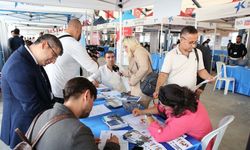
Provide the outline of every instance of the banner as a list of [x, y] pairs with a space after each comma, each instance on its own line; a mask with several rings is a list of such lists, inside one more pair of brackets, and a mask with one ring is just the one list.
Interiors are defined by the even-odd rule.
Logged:
[[[122, 31], [122, 35], [125, 36], [132, 36], [132, 33], [133, 31], [131, 27], [124, 27]], [[119, 35], [119, 31], [117, 31], [116, 34], [116, 40], [118, 41], [120, 39]]]
[[246, 17], [242, 18], [239, 18], [235, 20], [235, 28], [238, 29], [249, 29], [250, 27], [250, 17]]

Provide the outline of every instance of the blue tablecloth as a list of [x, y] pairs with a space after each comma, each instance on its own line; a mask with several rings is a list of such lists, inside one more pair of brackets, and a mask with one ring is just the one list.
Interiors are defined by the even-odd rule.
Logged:
[[228, 55], [228, 51], [226, 50], [214, 50], [214, 55], [226, 55], [227, 56]]
[[[231, 77], [235, 78], [235, 92], [238, 93], [245, 95], [250, 96], [250, 77], [249, 79], [250, 73], [250, 69], [248, 68], [243, 67], [239, 66], [228, 66], [228, 64], [226, 69], [227, 75], [227, 77]], [[232, 91], [232, 81], [229, 86], [229, 90]], [[225, 84], [224, 82], [223, 82], [221, 87], [224, 88]], [[218, 87], [219, 84], [215, 85]], [[223, 73], [223, 69], [222, 67], [222, 71]]]
[[[130, 114], [122, 107], [115, 109], [109, 108], [112, 112], [97, 116], [81, 119], [79, 120], [87, 126], [90, 127], [95, 137], [98, 138], [100, 137], [100, 134], [102, 130], [109, 130], [108, 126], [103, 122], [102, 117], [107, 115], [110, 114], [117, 114], [121, 116], [124, 116]], [[190, 150], [202, 150], [200, 141], [197, 140], [190, 136], [187, 136], [186, 139], [194, 146], [189, 149]], [[94, 105], [104, 104], [105, 103], [105, 99], [97, 99], [94, 103]], [[160, 143], [163, 144], [167, 149], [168, 150], [174, 150], [169, 144], [165, 143]], [[123, 128], [120, 130], [130, 130], [133, 128], [129, 127], [125, 127], [127, 128]], [[130, 143], [129, 145], [129, 149], [132, 149], [135, 145]]]

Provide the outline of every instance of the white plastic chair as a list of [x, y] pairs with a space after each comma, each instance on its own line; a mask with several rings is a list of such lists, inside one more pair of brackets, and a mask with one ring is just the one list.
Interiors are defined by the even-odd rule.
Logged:
[[204, 137], [203, 138], [201, 141], [202, 145], [202, 150], [206, 150], [206, 149], [208, 145], [212, 138], [213, 139], [215, 136], [215, 140], [214, 143], [212, 147], [212, 150], [218, 150], [219, 145], [221, 142], [223, 136], [229, 124], [233, 121], [235, 117], [232, 115], [228, 115], [221, 119], [219, 123], [218, 128], [214, 130], [208, 134]]
[[233, 84], [232, 94], [233, 92], [234, 94], [235, 82], [235, 78], [229, 77], [227, 77], [226, 71], [226, 67], [225, 63], [221, 62], [216, 62], [217, 75], [219, 72], [220, 74], [223, 66], [223, 78], [221, 73], [218, 78], [216, 80], [213, 91], [216, 89], [216, 86], [219, 80], [219, 84], [218, 89], [220, 90], [222, 82], [225, 81], [224, 95], [227, 95], [230, 82], [234, 83]]

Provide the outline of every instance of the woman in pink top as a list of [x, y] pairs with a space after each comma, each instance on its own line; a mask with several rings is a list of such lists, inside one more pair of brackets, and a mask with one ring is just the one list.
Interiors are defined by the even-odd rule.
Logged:
[[[207, 134], [212, 131], [212, 126], [207, 112], [203, 104], [198, 100], [196, 100], [195, 93], [185, 87], [181, 87], [175, 84], [170, 84], [160, 88], [158, 99], [159, 97], [158, 104], [150, 108], [144, 110], [134, 109], [132, 113], [136, 116], [141, 115], [147, 115], [147, 120], [149, 124], [148, 130], [157, 142], [166, 142], [175, 139], [183, 134], [187, 134], [199, 140], [200, 140]], [[149, 114], [162, 114], [166, 116], [166, 120], [164, 125], [160, 124], [152, 118]]]

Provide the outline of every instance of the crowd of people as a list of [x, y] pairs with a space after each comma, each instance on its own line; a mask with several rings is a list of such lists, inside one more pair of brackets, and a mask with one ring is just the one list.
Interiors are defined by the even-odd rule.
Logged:
[[[21, 35], [20, 34], [20, 30], [17, 28], [15, 28], [15, 29], [11, 31], [11, 36], [8, 40], [8, 45], [9, 55], [10, 55], [17, 49], [22, 45], [24, 46], [25, 45], [29, 46], [33, 44], [36, 40], [36, 38], [34, 37], [25, 37]], [[40, 32], [39, 35], [39, 37], [43, 35], [43, 32]], [[8, 59], [8, 58], [9, 57], [5, 58]]]
[[[50, 34], [41, 35], [34, 43], [25, 45], [19, 35], [19, 31], [15, 30], [15, 36], [10, 41], [13, 52], [5, 64], [2, 70], [2, 83], [3, 113], [2, 126], [0, 138], [12, 149], [21, 141], [14, 129], [18, 128], [25, 133], [28, 129], [33, 119], [39, 114], [41, 114], [34, 125], [30, 139], [32, 142], [36, 137], [40, 129], [50, 120], [59, 115], [69, 115], [72, 117], [58, 122], [45, 133], [35, 146], [36, 150], [43, 149], [97, 149], [98, 140], [94, 138], [91, 129], [79, 121], [79, 118], [84, 118], [88, 117], [97, 95], [96, 87], [102, 84], [120, 92], [128, 92], [132, 95], [141, 97], [140, 104], [145, 108], [144, 110], [134, 109], [132, 113], [136, 116], [146, 114], [150, 133], [158, 142], [165, 142], [176, 138], [183, 134], [188, 134], [200, 140], [207, 134], [212, 131], [211, 123], [207, 112], [199, 97], [202, 91], [192, 90], [196, 85], [198, 76], [204, 80], [209, 80], [213, 81], [213, 77], [209, 74], [204, 55], [210, 55], [208, 45], [204, 44], [197, 47], [198, 31], [192, 26], [185, 27], [181, 30], [179, 43], [174, 49], [167, 53], [157, 80], [156, 90], [154, 91], [153, 98], [143, 93], [140, 87], [141, 82], [153, 71], [152, 69], [150, 53], [132, 36], [125, 37], [122, 42], [125, 51], [128, 55], [128, 60], [129, 64], [127, 68], [120, 68], [115, 65], [115, 55], [113, 51], [107, 51], [104, 56], [106, 64], [101, 66], [89, 56], [86, 50], [79, 41], [82, 33], [82, 26], [80, 20], [74, 19], [68, 23], [68, 27], [62, 34], [57, 37]], [[114, 134], [107, 140], [105, 149], [120, 149], [118, 138]], [[152, 118], [151, 114], [156, 114], [163, 115], [166, 121], [164, 127]], [[88, 77], [79, 77], [79, 68], [83, 68], [93, 74]], [[159, 100], [149, 107], [150, 102], [154, 98]]]

